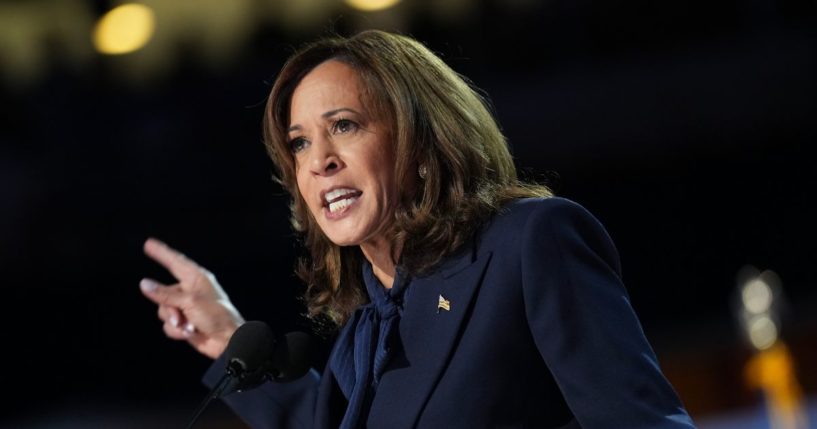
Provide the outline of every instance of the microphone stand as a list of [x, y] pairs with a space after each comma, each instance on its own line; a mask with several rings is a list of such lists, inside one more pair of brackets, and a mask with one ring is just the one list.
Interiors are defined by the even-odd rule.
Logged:
[[279, 343], [268, 325], [262, 322], [248, 321], [238, 328], [231, 338], [223, 354], [228, 362], [224, 374], [194, 412], [186, 428], [191, 429], [202, 413], [212, 401], [232, 392], [255, 388], [262, 383], [271, 379], [277, 381], [287, 381], [300, 377], [308, 370], [308, 366], [296, 364], [305, 362], [309, 347], [309, 338], [306, 334], [298, 332], [287, 334], [284, 341]]
[[230, 387], [231, 383], [234, 379], [235, 375], [233, 371], [228, 370], [222, 377], [216, 385], [200, 404], [194, 413], [185, 429], [191, 429], [200, 416], [210, 403], [212, 400], [220, 398], [225, 391]]

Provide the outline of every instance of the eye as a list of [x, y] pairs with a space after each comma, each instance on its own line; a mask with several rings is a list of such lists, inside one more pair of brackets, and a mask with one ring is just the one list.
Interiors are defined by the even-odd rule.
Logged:
[[359, 128], [358, 124], [353, 121], [346, 119], [339, 119], [332, 124], [332, 130], [333, 134], [343, 134], [355, 131]]
[[297, 137], [290, 140], [289, 143], [290, 151], [293, 153], [297, 153], [303, 150], [307, 146], [309, 142], [305, 138], [301, 137]]

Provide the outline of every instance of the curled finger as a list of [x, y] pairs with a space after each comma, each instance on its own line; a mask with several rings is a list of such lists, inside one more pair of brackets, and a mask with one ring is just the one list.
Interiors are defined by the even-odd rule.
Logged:
[[189, 334], [186, 334], [183, 328], [178, 326], [174, 326], [170, 324], [167, 320], [163, 325], [163, 329], [166, 336], [172, 339], [179, 340], [185, 340], [189, 338]]
[[196, 332], [197, 332], [195, 327], [192, 323], [188, 321], [181, 327], [183, 334], [185, 338], [189, 338], [196, 334]]
[[185, 321], [182, 312], [178, 308], [171, 306], [161, 305], [158, 309], [158, 316], [161, 321], [168, 323], [175, 328], [179, 328]]

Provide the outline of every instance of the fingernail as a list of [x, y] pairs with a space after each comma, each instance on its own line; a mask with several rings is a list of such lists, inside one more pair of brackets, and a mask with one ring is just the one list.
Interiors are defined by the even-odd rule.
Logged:
[[141, 290], [145, 292], [150, 293], [154, 292], [158, 287], [158, 284], [148, 279], [142, 279], [140, 282], [140, 286]]
[[195, 328], [193, 324], [189, 322], [184, 326], [184, 334], [188, 336], [190, 336], [195, 332]]
[[169, 323], [174, 327], [178, 327], [179, 321], [178, 317], [174, 315], [169, 318]]

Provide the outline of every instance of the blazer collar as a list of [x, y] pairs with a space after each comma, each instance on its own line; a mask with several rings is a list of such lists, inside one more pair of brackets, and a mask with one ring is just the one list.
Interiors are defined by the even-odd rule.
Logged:
[[[465, 250], [448, 259], [434, 274], [414, 279], [406, 298], [406, 304], [399, 327], [405, 358], [405, 362], [396, 362], [383, 376], [374, 399], [373, 412], [400, 409], [400, 415], [409, 428], [414, 426], [449, 361], [463, 323], [482, 280], [486, 268], [491, 258], [491, 252], [477, 256], [473, 246], [466, 246]], [[375, 421], [379, 416], [370, 415]]]

